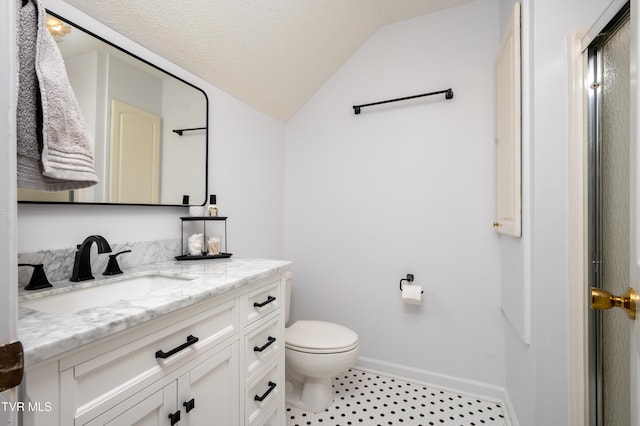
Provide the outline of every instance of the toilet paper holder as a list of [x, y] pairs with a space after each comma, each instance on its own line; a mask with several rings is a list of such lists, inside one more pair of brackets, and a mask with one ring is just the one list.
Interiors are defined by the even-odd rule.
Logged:
[[[406, 280], [409, 284], [410, 283], [414, 281], [414, 275], [412, 274], [407, 274], [406, 278], [402, 278], [399, 283], [400, 291], [404, 290], [403, 289], [402, 286], [402, 282]], [[424, 291], [420, 292], [423, 293], [424, 293]]]

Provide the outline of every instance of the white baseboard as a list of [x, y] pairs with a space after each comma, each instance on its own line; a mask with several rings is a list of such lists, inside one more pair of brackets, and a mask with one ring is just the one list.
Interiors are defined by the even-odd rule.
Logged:
[[503, 405], [505, 417], [507, 422], [507, 426], [519, 426], [519, 425], [512, 402], [509, 396], [508, 392], [505, 391], [504, 394], [504, 405]]
[[354, 368], [364, 371], [379, 374], [438, 388], [443, 390], [448, 391], [499, 403], [504, 407], [504, 413], [507, 426], [518, 426], [512, 404], [505, 391], [504, 387], [494, 385], [486, 383], [432, 372], [416, 368], [360, 356]]

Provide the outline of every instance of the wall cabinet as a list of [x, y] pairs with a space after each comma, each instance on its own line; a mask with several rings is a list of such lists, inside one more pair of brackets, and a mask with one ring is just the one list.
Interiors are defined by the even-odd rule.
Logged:
[[216, 426], [284, 424], [284, 314], [283, 310], [284, 280], [280, 273], [228, 293], [166, 315], [94, 343], [79, 348], [54, 360], [50, 360], [27, 369], [23, 395], [25, 400], [50, 402], [53, 409], [48, 412], [32, 412], [23, 414], [23, 426], [80, 425], [159, 425]]
[[521, 52], [520, 29], [520, 3], [516, 3], [504, 36], [502, 40], [497, 62], [497, 135], [496, 140], [497, 208], [497, 218], [493, 225], [498, 232], [507, 235], [517, 237], [521, 237], [521, 134]]

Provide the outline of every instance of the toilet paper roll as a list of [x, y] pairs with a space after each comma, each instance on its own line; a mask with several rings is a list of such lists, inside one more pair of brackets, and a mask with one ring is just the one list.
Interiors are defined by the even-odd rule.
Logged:
[[402, 299], [404, 303], [409, 304], [414, 304], [418, 305], [422, 303], [421, 302], [422, 289], [420, 285], [414, 285], [404, 284], [402, 291]]

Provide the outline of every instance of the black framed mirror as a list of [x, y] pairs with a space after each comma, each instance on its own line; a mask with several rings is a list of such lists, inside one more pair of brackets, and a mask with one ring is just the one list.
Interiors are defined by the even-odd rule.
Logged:
[[94, 163], [100, 182], [93, 187], [74, 191], [46, 192], [18, 189], [18, 202], [27, 203], [165, 205], [174, 206], [183, 205], [187, 195], [189, 205], [202, 205], [206, 204], [208, 163], [208, 98], [204, 90], [133, 54], [121, 47], [48, 10], [47, 26], [60, 48], [71, 85], [78, 100], [94, 149]]

